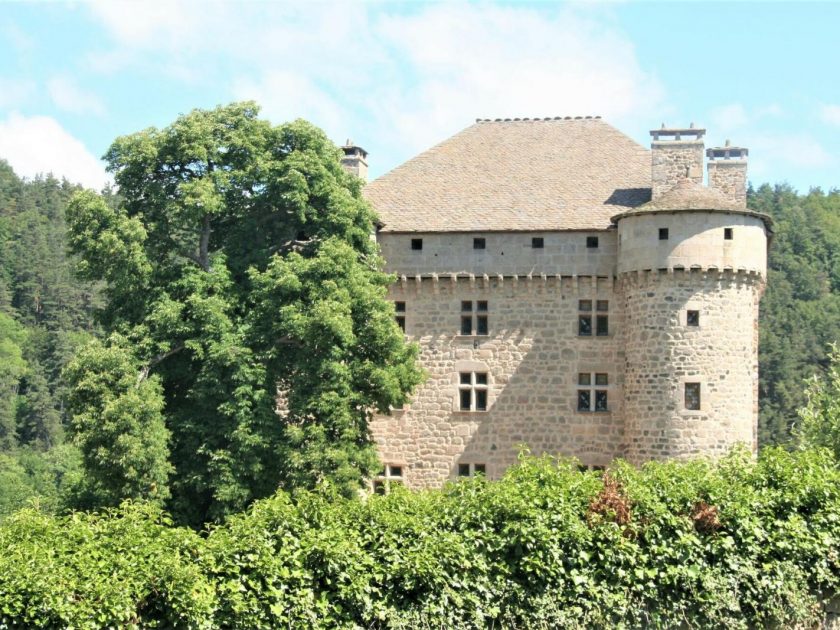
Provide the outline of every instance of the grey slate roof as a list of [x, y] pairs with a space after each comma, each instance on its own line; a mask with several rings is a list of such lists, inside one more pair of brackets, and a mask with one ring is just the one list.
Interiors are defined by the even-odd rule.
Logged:
[[600, 230], [610, 228], [610, 217], [650, 201], [651, 164], [649, 151], [599, 118], [551, 119], [480, 121], [373, 181], [365, 187], [365, 195], [372, 203], [381, 220], [383, 232], [518, 231]]

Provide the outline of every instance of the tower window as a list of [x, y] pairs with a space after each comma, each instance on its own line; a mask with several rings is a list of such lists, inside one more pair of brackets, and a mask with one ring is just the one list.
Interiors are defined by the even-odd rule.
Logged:
[[586, 236], [586, 244], [587, 248], [593, 249], [597, 249], [599, 246], [599, 237], [595, 236]]
[[403, 472], [403, 468], [401, 465], [385, 464], [383, 468], [372, 482], [373, 493], [382, 495], [387, 494], [394, 487], [398, 485], [402, 485], [404, 481]]
[[578, 411], [589, 411], [604, 412], [609, 411], [608, 400], [608, 392], [606, 388], [608, 385], [608, 374], [604, 373], [590, 373], [579, 373], [578, 378], [577, 405]]
[[417, 251], [422, 250], [423, 248], [423, 239], [421, 238], [412, 238], [411, 241], [411, 249]]
[[398, 325], [404, 333], [406, 330], [406, 305], [404, 301], [398, 301], [394, 303], [395, 305], [396, 316], [395, 318]]
[[484, 238], [474, 238], [473, 241], [473, 249], [478, 250], [484, 250], [486, 247], [486, 239]]
[[486, 411], [488, 399], [488, 374], [485, 372], [461, 372], [459, 375], [459, 407], [461, 411]]
[[669, 229], [667, 228], [659, 228], [658, 232], [658, 236], [659, 240], [668, 240], [669, 238]]
[[686, 320], [687, 326], [698, 327], [699, 325], [700, 315], [699, 310], [687, 310]]
[[544, 238], [542, 237], [532, 237], [531, 242], [532, 248], [535, 249], [540, 249], [544, 248]]
[[579, 300], [578, 333], [579, 336], [592, 336], [592, 300]]
[[477, 301], [461, 301], [461, 321], [460, 334], [465, 336], [469, 335], [484, 336], [489, 335], [488, 306], [488, 301], [484, 300]]
[[691, 383], [685, 383], [685, 398], [684, 403], [687, 410], [701, 410], [701, 388], [700, 383], [693, 382]]
[[733, 240], [733, 228], [724, 228], [724, 239], [727, 240]]

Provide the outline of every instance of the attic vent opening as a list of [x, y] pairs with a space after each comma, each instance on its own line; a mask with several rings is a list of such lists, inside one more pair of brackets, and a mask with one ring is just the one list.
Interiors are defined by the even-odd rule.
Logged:
[[478, 250], [482, 250], [486, 249], [486, 238], [473, 238], [473, 249]]
[[417, 251], [422, 250], [423, 248], [423, 239], [419, 238], [415, 238], [411, 239], [411, 249]]
[[544, 238], [542, 237], [532, 237], [531, 244], [533, 249], [540, 249], [544, 248]]
[[599, 237], [595, 236], [586, 236], [586, 247], [590, 249], [597, 249], [599, 246]]

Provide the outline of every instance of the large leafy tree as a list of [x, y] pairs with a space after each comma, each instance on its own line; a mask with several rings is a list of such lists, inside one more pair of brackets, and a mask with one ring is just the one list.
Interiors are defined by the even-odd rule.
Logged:
[[[119, 189], [120, 203], [114, 204], [90, 192], [77, 195], [68, 208], [71, 249], [81, 256], [80, 274], [105, 282], [106, 305], [99, 317], [105, 329], [123, 338], [137, 360], [137, 387], [153, 376], [161, 385], [166, 425], [171, 433], [172, 507], [181, 518], [192, 523], [220, 517], [279, 487], [309, 487], [326, 480], [351, 493], [378, 465], [367, 425], [372, 413], [402, 403], [420, 378], [414, 346], [406, 345], [384, 298], [387, 282], [372, 234], [374, 217], [361, 195], [361, 182], [341, 169], [338, 150], [319, 129], [301, 120], [275, 127], [260, 118], [254, 103], [239, 103], [209, 111], [195, 110], [162, 131], [154, 128], [116, 139], [105, 156]], [[98, 366], [76, 365], [75, 384]]]

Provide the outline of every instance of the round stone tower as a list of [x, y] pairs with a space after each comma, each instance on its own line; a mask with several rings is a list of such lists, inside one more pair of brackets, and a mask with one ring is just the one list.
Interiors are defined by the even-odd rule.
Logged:
[[618, 283], [625, 309], [625, 332], [624, 400], [626, 457], [633, 462], [674, 457], [721, 454], [740, 441], [756, 449], [758, 372], [758, 306], [765, 284], [770, 218], [746, 209], [746, 149], [728, 147], [709, 149], [709, 187], [702, 186], [703, 130], [691, 128], [653, 130], [652, 156], [653, 172], [652, 201], [612, 218], [618, 229]]

